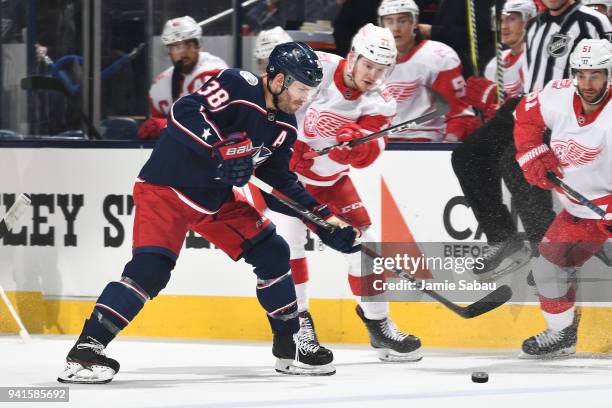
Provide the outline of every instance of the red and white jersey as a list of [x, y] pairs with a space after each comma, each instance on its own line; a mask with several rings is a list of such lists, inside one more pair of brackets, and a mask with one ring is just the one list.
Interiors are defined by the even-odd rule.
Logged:
[[[502, 51], [502, 70], [503, 86], [506, 100], [517, 97], [523, 92], [523, 84], [524, 80], [523, 73], [523, 67], [526, 66], [526, 59], [524, 51], [523, 51], [512, 56], [510, 49]], [[486, 66], [484, 74], [486, 78], [495, 83], [496, 81], [496, 74], [497, 62], [495, 57]]]
[[[609, 94], [606, 102], [597, 111], [583, 115], [581, 99], [575, 92], [573, 81], [568, 79], [550, 81], [539, 94], [537, 91], [527, 95], [517, 108], [514, 134], [518, 153], [526, 152], [543, 143], [543, 132], [546, 127], [551, 130], [550, 148], [559, 160], [564, 177], [563, 181], [590, 200], [605, 210], [607, 202], [612, 196], [612, 120], [612, 105]], [[591, 210], [565, 195], [559, 193], [560, 199], [567, 211], [576, 217], [593, 219], [598, 218]]]
[[[223, 59], [206, 52], [199, 52], [199, 58], [191, 73], [185, 75], [181, 85], [179, 97], [196, 92], [210, 77], [207, 71], [229, 68]], [[155, 79], [149, 91], [149, 107], [151, 116], [160, 117], [165, 118], [172, 103], [172, 84], [171, 84], [174, 67], [171, 66], [160, 74]]]
[[393, 120], [392, 125], [404, 122], [422, 115], [432, 110], [432, 97], [427, 87], [434, 89], [446, 98], [451, 108], [450, 112], [444, 117], [435, 118], [415, 128], [389, 136], [393, 139], [441, 142], [450, 133], [463, 137], [467, 136], [467, 129], [472, 127], [467, 122], [473, 122], [475, 115], [472, 109], [464, 100], [466, 83], [462, 75], [462, 69], [460, 60], [455, 51], [445, 44], [436, 41], [426, 40], [416, 45], [406, 56], [397, 60], [396, 65], [386, 83], [385, 89], [394, 96], [398, 103], [397, 114]]
[[[301, 108], [296, 114], [298, 126], [298, 138], [295, 144], [306, 143], [310, 148], [318, 150], [336, 144], [336, 132], [341, 126], [355, 122], [372, 133], [388, 126], [396, 111], [396, 102], [388, 92], [377, 90], [365, 93], [346, 87], [343, 82], [343, 71], [347, 61], [338, 56], [322, 52], [317, 52], [323, 68], [323, 78], [319, 94], [309, 103]], [[349, 172], [349, 165], [337, 163], [326, 154], [315, 158], [313, 164], [306, 170], [297, 173], [300, 180], [307, 184], [326, 186], [334, 184], [339, 178]], [[384, 151], [385, 142], [384, 138], [378, 138], [380, 152]], [[298, 145], [294, 150], [301, 150]], [[298, 156], [291, 160], [299, 160]]]

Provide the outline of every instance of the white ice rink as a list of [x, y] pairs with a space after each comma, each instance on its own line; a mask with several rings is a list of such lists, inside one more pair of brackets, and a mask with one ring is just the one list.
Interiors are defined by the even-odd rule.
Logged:
[[[104, 385], [70, 385], [70, 403], [0, 403], [1, 407], [103, 407], [107, 408], [140, 407], [194, 408], [283, 407], [420, 408], [433, 407], [455, 408], [462, 407], [563, 408], [612, 407], [612, 359], [599, 355], [583, 355], [558, 361], [529, 361], [517, 359], [515, 351], [425, 350], [423, 360], [415, 363], [383, 364], [376, 359], [374, 352], [365, 346], [329, 345], [334, 350], [337, 373], [330, 377], [297, 377], [277, 374], [272, 368], [273, 360], [268, 343], [138, 340], [125, 337], [111, 343], [107, 354], [121, 362], [121, 370], [111, 383]], [[35, 336], [33, 342], [26, 345], [16, 336], [1, 336], [0, 341], [0, 386], [63, 386], [55, 380], [63, 365], [63, 358], [76, 338], [71, 336]], [[488, 384], [471, 383], [472, 371], [487, 371], [490, 377]]]

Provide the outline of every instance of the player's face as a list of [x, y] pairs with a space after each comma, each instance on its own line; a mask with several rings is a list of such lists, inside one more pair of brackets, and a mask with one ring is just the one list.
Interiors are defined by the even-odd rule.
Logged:
[[575, 77], [579, 93], [586, 102], [593, 103], [600, 99], [608, 84], [608, 75], [606, 70], [599, 69], [601, 70], [576, 70]]
[[524, 31], [524, 24], [521, 13], [511, 12], [513, 13], [502, 14], [501, 19], [501, 42], [505, 45], [511, 47], [515, 45], [522, 40]]
[[358, 91], [362, 92], [366, 92], [381, 84], [385, 79], [390, 68], [384, 65], [376, 63], [362, 56], [359, 56], [353, 69], [353, 75], [352, 75], [354, 84]]
[[411, 14], [403, 13], [398, 14], [388, 15], [382, 17], [382, 23], [384, 27], [390, 29], [394, 37], [396, 43], [396, 47], [399, 49], [407, 48], [413, 44], [415, 39], [415, 26], [417, 22], [414, 21]]
[[286, 113], [292, 114], [298, 111], [301, 107], [314, 98], [319, 88], [314, 88], [306, 85], [298, 81], [293, 81], [287, 89], [279, 95], [278, 104], [279, 109]]
[[187, 40], [167, 45], [169, 57], [175, 65], [178, 61], [182, 61], [182, 72], [186, 74], [191, 72], [198, 60], [199, 50], [199, 44], [194, 40]]
[[572, 0], [542, 0], [543, 4], [549, 9], [554, 11], [562, 9], [565, 5], [571, 1]]

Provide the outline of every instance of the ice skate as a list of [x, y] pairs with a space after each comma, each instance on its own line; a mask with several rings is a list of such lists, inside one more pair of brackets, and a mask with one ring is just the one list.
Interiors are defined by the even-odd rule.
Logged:
[[516, 271], [528, 263], [531, 258], [531, 247], [516, 235], [505, 241], [490, 244], [488, 252], [483, 256], [480, 263], [476, 263], [472, 271], [478, 280], [483, 281], [488, 281], [495, 280], [505, 275]]
[[277, 359], [275, 367], [276, 371], [283, 374], [319, 376], [333, 375], [337, 370], [330, 364], [333, 360], [333, 355], [332, 351], [320, 345], [316, 336], [311, 316], [308, 312], [303, 312], [300, 317], [300, 330], [296, 333], [292, 335], [274, 335], [273, 344], [273, 354]]
[[63, 372], [58, 377], [58, 381], [64, 383], [91, 384], [101, 384], [110, 382], [119, 370], [120, 365], [116, 360], [106, 357], [104, 353], [104, 346], [96, 340], [89, 336], [81, 335], [66, 357], [67, 365]]
[[522, 345], [522, 351], [521, 358], [542, 359], [549, 359], [563, 357], [575, 354], [576, 350], [577, 336], [577, 325], [573, 324], [560, 331], [548, 329], [540, 333], [525, 340]]
[[418, 361], [422, 359], [421, 350], [420, 351], [421, 344], [420, 339], [416, 336], [404, 333], [398, 330], [394, 323], [389, 317], [381, 320], [373, 320], [366, 318], [361, 307], [357, 304], [356, 311], [366, 326], [372, 347], [376, 349], [380, 360], [387, 362]]

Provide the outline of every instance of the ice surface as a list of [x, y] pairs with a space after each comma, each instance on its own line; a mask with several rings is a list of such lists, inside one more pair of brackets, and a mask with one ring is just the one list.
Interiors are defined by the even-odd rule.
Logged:
[[[581, 354], [570, 359], [551, 361], [518, 360], [516, 351], [480, 350], [447, 350], [425, 349], [423, 361], [412, 363], [380, 363], [371, 349], [365, 346], [329, 345], [334, 352], [337, 374], [330, 377], [300, 377], [277, 374], [274, 370], [270, 344], [266, 342], [241, 342], [150, 340], [122, 337], [110, 344], [106, 354], [121, 362], [121, 370], [111, 383], [104, 385], [70, 385], [70, 403], [0, 404], [4, 406], [29, 407], [101, 407], [110, 408], [137, 407], [200, 408], [275, 407], [349, 407], [353, 408], [404, 407], [470, 407], [519, 408], [539, 407], [612, 407], [612, 359], [604, 355]], [[23, 344], [18, 336], [0, 336], [0, 386], [64, 386], [55, 380], [63, 367], [65, 355], [75, 340], [75, 336], [36, 336], [30, 345]], [[490, 377], [488, 384], [471, 383], [472, 371], [487, 371]]]

